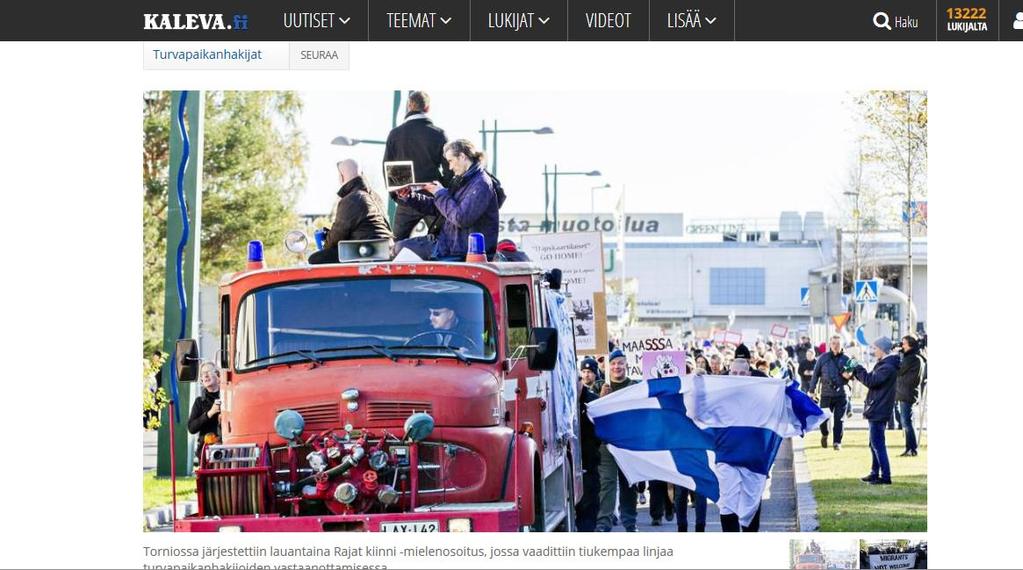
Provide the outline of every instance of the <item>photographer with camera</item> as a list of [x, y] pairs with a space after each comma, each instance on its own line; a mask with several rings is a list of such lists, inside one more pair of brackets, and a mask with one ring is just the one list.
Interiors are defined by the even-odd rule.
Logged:
[[899, 457], [914, 456], [918, 455], [916, 435], [913, 420], [913, 407], [920, 398], [920, 392], [925, 376], [926, 360], [920, 353], [919, 340], [914, 334], [903, 336], [901, 341], [902, 357], [902, 362], [898, 371], [896, 395], [896, 400], [902, 427], [905, 433], [905, 450]]
[[199, 373], [199, 382], [202, 388], [200, 397], [195, 400], [191, 409], [187, 425], [189, 433], [198, 435], [195, 459], [198, 464], [204, 445], [210, 443], [219, 443], [221, 434], [220, 421], [221, 403], [219, 390], [220, 386], [220, 370], [213, 362], [206, 361], [201, 365]]

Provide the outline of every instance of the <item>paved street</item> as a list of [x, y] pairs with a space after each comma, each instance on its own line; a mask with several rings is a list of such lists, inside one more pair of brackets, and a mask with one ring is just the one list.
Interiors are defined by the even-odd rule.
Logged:
[[[761, 517], [761, 532], [797, 532], [795, 488], [791, 440], [786, 440], [782, 445], [771, 473], [768, 487], [764, 495]], [[652, 526], [649, 514], [649, 499], [646, 505], [640, 505], [638, 517], [638, 531], [643, 532], [677, 532], [676, 521], [666, 522], [662, 521], [662, 526]], [[717, 507], [712, 503], [708, 503], [706, 532], [720, 532], [720, 521]], [[688, 516], [690, 533], [695, 523], [695, 513], [690, 505]], [[625, 532], [620, 524], [614, 527], [613, 532]]]

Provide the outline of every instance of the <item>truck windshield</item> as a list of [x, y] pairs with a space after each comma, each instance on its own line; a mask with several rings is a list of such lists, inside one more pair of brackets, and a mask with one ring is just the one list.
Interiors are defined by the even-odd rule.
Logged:
[[320, 361], [341, 358], [423, 356], [492, 361], [496, 354], [495, 331], [492, 304], [487, 290], [475, 283], [451, 279], [402, 277], [398, 278], [346, 279], [295, 283], [273, 286], [250, 293], [242, 301], [239, 309], [234, 367], [241, 371], [278, 364], [302, 361]]

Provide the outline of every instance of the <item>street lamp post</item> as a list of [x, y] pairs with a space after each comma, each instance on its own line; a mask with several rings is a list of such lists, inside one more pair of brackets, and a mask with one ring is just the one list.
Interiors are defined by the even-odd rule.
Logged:
[[853, 283], [854, 309], [853, 316], [854, 314], [853, 331], [859, 323], [859, 310], [860, 306], [855, 300], [855, 295], [856, 291], [855, 286], [857, 280], [859, 280], [860, 272], [859, 264], [860, 256], [859, 248], [860, 230], [860, 214], [859, 207], [860, 189], [857, 183], [857, 191], [847, 191], [842, 194], [854, 197], [854, 204], [853, 215], [855, 219], [853, 262]]
[[362, 139], [349, 137], [341, 135], [334, 138], [331, 142], [331, 144], [341, 146], [355, 146], [359, 144], [368, 144], [385, 145], [386, 141], [367, 139]]
[[481, 130], [479, 131], [482, 136], [482, 149], [487, 152], [487, 134], [491, 133], [493, 140], [491, 155], [491, 159], [489, 164], [491, 173], [497, 175], [497, 146], [498, 134], [505, 133], [530, 133], [538, 135], [545, 135], [554, 133], [553, 129], [549, 127], [542, 127], [534, 129], [499, 129], [496, 118], [493, 122], [493, 129], [488, 130], [486, 126], [486, 120], [481, 120]]
[[[551, 221], [553, 225], [553, 231], [557, 232], [558, 222], [557, 210], [558, 200], [558, 176], [601, 176], [601, 172], [597, 170], [587, 171], [563, 172], [559, 172], [557, 164], [554, 165], [553, 172], [548, 171], [546, 163], [544, 168], [545, 188], [545, 222], [548, 222], [546, 198], [546, 190], [548, 187], [548, 176], [553, 177], [553, 192], [552, 203], [553, 218]], [[548, 224], [548, 231], [552, 226]]]
[[605, 184], [598, 186], [591, 187], [591, 214], [595, 214], [595, 190], [602, 189], [607, 189], [612, 187], [609, 183], [605, 183]]
[[907, 187], [907, 201], [906, 205], [907, 215], [907, 309], [907, 328], [905, 334], [914, 334], [916, 325], [916, 317], [913, 307], [913, 281], [912, 226], [914, 213], [912, 187], [912, 166], [913, 162], [911, 132], [911, 120], [912, 112], [911, 101], [912, 91], [906, 91], [906, 133], [907, 155], [906, 179]]

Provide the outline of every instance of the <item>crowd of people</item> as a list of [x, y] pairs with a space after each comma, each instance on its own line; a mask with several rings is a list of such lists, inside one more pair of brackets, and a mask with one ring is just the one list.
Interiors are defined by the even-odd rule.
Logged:
[[[464, 261], [468, 252], [470, 234], [482, 234], [487, 258], [494, 259], [498, 247], [499, 209], [505, 201], [504, 191], [496, 177], [485, 169], [485, 155], [468, 139], [448, 140], [444, 131], [435, 125], [429, 117], [430, 96], [422, 91], [413, 91], [408, 95], [405, 119], [388, 134], [382, 162], [406, 161], [413, 163], [414, 183], [390, 189], [388, 196], [396, 205], [393, 229], [388, 218], [386, 205], [367, 184], [360, 165], [350, 157], [336, 164], [340, 186], [332, 226], [326, 230], [322, 248], [310, 255], [309, 264], [338, 263], [338, 242], [357, 240], [387, 240], [394, 256], [407, 249], [421, 258], [445, 261]], [[427, 228], [426, 235], [412, 237], [412, 232], [421, 221]]]
[[[906, 447], [900, 456], [914, 456], [918, 453], [913, 413], [926, 381], [926, 339], [910, 334], [903, 337], [897, 347], [888, 337], [877, 338], [868, 349], [875, 363], [870, 368], [846, 354], [842, 338], [836, 334], [815, 347], [808, 336], [802, 336], [798, 342], [756, 340], [751, 349], [743, 344], [736, 346], [708, 341], [690, 341], [686, 347], [686, 374], [698, 374], [770, 377], [795, 383], [824, 409], [831, 411], [831, 420], [821, 425], [821, 445], [827, 449], [830, 437], [834, 451], [841, 451], [845, 420], [852, 415], [852, 381], [860, 382], [867, 389], [863, 414], [868, 423], [871, 455], [871, 471], [861, 480], [872, 485], [890, 485], [892, 474], [885, 438], [885, 430], [894, 426], [896, 416], [905, 435]], [[584, 494], [577, 508], [577, 525], [580, 531], [608, 531], [619, 522], [627, 532], [637, 531], [637, 506], [649, 492], [651, 524], [656, 527], [675, 519], [679, 533], [689, 531], [687, 505], [694, 505], [695, 532], [706, 530], [707, 499], [687, 488], [658, 481], [630, 485], [606, 445], [597, 438], [590, 421], [582, 420], [583, 469]], [[587, 403], [639, 382], [626, 376], [626, 354], [611, 343], [608, 359], [588, 357], [582, 359], [579, 366], [580, 396], [580, 415], [585, 416]], [[759, 530], [759, 508], [750, 525], [741, 526], [735, 513], [720, 513], [722, 531], [727, 532], [755, 532]]]
[[[406, 161], [413, 163], [414, 183], [389, 190], [389, 198], [396, 206], [393, 230], [388, 219], [386, 205], [368, 186], [356, 160], [338, 161], [338, 200], [332, 226], [325, 231], [323, 247], [308, 258], [311, 264], [339, 262], [338, 243], [353, 240], [386, 240], [395, 256], [408, 249], [424, 260], [465, 261], [471, 234], [482, 234], [487, 259], [498, 259], [498, 213], [506, 198], [499, 181], [485, 169], [485, 156], [469, 139], [448, 140], [445, 132], [430, 120], [430, 97], [421, 90], [408, 95], [405, 119], [387, 137], [383, 162]], [[845, 419], [852, 415], [851, 383], [855, 380], [868, 389], [863, 412], [870, 426], [871, 470], [862, 480], [873, 485], [891, 485], [891, 468], [885, 441], [885, 430], [897, 424], [906, 434], [906, 447], [901, 456], [914, 456], [918, 453], [913, 412], [926, 376], [925, 340], [907, 334], [896, 348], [888, 337], [879, 338], [869, 347], [876, 364], [869, 370], [845, 353], [841, 336], [834, 336], [816, 347], [806, 335], [797, 343], [758, 339], [751, 348], [704, 341], [688, 345], [686, 371], [718, 375], [773, 377], [795, 383], [832, 415], [821, 427], [821, 446], [842, 450]], [[579, 504], [577, 522], [580, 530], [609, 531], [617, 521], [628, 531], [636, 531], [637, 504], [649, 496], [652, 525], [675, 520], [679, 531], [688, 531], [687, 505], [695, 505], [695, 532], [706, 530], [707, 499], [686, 488], [657, 481], [635, 487], [628, 483], [605, 444], [596, 439], [591, 422], [583, 421], [584, 496]], [[585, 414], [585, 404], [636, 383], [626, 375], [626, 354], [612, 346], [606, 362], [589, 358], [580, 362], [580, 411]], [[188, 428], [201, 434], [219, 410], [215, 386], [205, 387], [201, 409], [193, 409]], [[723, 531], [756, 531], [759, 527], [759, 510], [751, 523], [742, 527], [735, 513], [721, 513]], [[412, 231], [422, 221], [428, 229], [426, 235], [413, 237]]]

